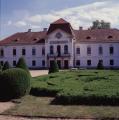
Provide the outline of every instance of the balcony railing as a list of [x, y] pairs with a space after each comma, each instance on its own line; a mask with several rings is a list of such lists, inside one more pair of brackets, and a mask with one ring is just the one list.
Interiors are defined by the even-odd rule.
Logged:
[[49, 57], [70, 57], [70, 53], [64, 54], [65, 53], [61, 53], [59, 56], [58, 53], [51, 54], [49, 53], [46, 55]]

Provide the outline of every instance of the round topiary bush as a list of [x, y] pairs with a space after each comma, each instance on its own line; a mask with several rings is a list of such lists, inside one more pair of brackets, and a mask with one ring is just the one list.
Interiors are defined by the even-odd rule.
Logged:
[[10, 69], [10, 65], [8, 61], [6, 61], [3, 66], [2, 70], [4, 71], [5, 70]]
[[3, 100], [8, 100], [16, 98], [19, 98], [25, 95], [26, 94], [28, 94], [30, 90], [30, 77], [28, 73], [24, 70], [19, 68], [14, 68], [10, 69], [3, 71], [1, 75], [0, 76], [0, 99]]
[[16, 66], [17, 68], [21, 68], [28, 72], [29, 75], [31, 76], [31, 75], [29, 71], [28, 67], [24, 58], [22, 57], [20, 57]]
[[49, 74], [52, 73], [59, 72], [59, 68], [57, 63], [55, 59], [50, 66], [49, 70]]

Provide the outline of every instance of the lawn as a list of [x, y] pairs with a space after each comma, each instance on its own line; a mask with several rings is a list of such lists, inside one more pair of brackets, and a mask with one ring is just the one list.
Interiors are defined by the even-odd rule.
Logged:
[[39, 96], [43, 95], [48, 96], [56, 96], [56, 100], [58, 100], [58, 104], [60, 101], [60, 104], [95, 104], [93, 105], [100, 104], [107, 104], [111, 105], [115, 104], [119, 104], [118, 102], [119, 98], [119, 71], [117, 70], [79, 70], [77, 71], [65, 71], [57, 73], [39, 77], [33, 78], [32, 83], [32, 89], [31, 93], [34, 95]]
[[34, 77], [31, 82], [32, 87], [31, 94], [31, 95], [23, 97], [24, 98], [20, 99], [21, 103], [16, 105], [15, 107], [5, 112], [4, 114], [15, 115], [29, 116], [36, 117], [40, 116], [41, 117], [56, 117], [77, 118], [105, 118], [109, 119], [110, 118], [118, 118], [119, 120], [119, 70], [78, 70], [76, 71], [64, 71], [57, 73], [55, 73], [38, 77]]

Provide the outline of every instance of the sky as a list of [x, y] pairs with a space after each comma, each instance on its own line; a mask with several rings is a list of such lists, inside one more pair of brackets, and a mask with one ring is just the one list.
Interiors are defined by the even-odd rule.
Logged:
[[66, 20], [71, 23], [71, 24], [74, 29], [78, 29], [80, 27], [78, 26], [83, 26], [85, 30], [86, 29], [92, 25], [92, 21], [99, 20], [104, 20], [111, 23], [112, 28], [119, 28], [119, 0], [0, 0], [0, 39], [2, 39], [17, 32], [23, 32], [29, 30], [27, 29], [32, 29], [32, 31], [42, 31], [44, 27], [45, 28], [49, 27], [50, 23], [51, 23], [60, 18], [64, 18]]

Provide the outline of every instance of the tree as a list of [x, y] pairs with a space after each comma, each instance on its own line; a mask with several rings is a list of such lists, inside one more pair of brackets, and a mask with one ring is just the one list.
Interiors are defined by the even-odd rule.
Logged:
[[99, 61], [97, 67], [97, 69], [104, 69], [103, 62], [101, 61]]
[[10, 69], [10, 65], [8, 61], [6, 61], [3, 66], [2, 70], [4, 71], [5, 70]]
[[26, 70], [30, 76], [30, 73], [25, 61], [23, 57], [20, 57], [17, 63], [16, 67], [19, 68]]
[[49, 73], [52, 73], [59, 72], [59, 68], [57, 63], [55, 59], [51, 64], [49, 69]]

